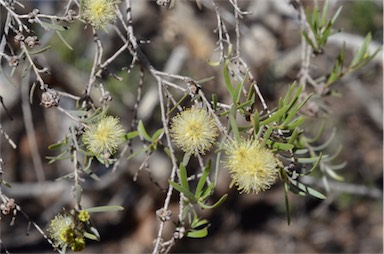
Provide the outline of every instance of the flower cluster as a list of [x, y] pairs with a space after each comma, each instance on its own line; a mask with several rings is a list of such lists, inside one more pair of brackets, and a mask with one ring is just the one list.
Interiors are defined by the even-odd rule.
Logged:
[[210, 149], [212, 145], [215, 141], [218, 134], [218, 129], [213, 118], [208, 114], [208, 112], [202, 109], [191, 108], [183, 111], [173, 118], [170, 131], [176, 145], [184, 151], [184, 152], [194, 154], [203, 154]]
[[85, 242], [83, 234], [81, 225], [76, 227], [74, 219], [72, 215], [68, 214], [57, 214], [51, 222], [47, 229], [49, 237], [53, 242], [54, 247], [59, 248], [64, 248], [70, 247], [74, 251], [79, 251], [83, 250], [85, 246]]
[[90, 217], [90, 215], [88, 211], [86, 210], [81, 210], [78, 215], [79, 220], [83, 222], [85, 222], [89, 221]]
[[102, 156], [100, 157], [107, 159], [117, 151], [119, 145], [125, 141], [124, 136], [125, 132], [117, 117], [108, 116], [102, 118], [97, 122], [90, 125], [83, 135], [83, 140], [88, 150], [98, 157]]
[[96, 28], [103, 28], [109, 23], [115, 20], [116, 19], [115, 8], [116, 1], [114, 0], [85, 0], [84, 3], [84, 8], [83, 13], [85, 18], [90, 24]]
[[241, 139], [238, 141], [234, 141], [228, 144], [225, 149], [226, 157], [225, 163], [227, 168], [228, 168], [232, 178], [231, 186], [237, 185], [241, 193], [257, 193], [270, 188], [270, 187], [275, 181], [278, 175], [279, 169], [281, 167], [281, 163], [274, 155], [271, 151], [263, 147], [258, 141], [252, 140]]

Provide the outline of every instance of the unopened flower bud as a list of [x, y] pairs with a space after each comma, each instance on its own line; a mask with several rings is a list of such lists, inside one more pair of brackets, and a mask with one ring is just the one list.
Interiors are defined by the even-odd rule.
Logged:
[[60, 98], [58, 93], [53, 89], [47, 88], [45, 92], [43, 93], [41, 97], [41, 101], [40, 105], [44, 106], [46, 108], [50, 108], [54, 106], [56, 106], [55, 107], [59, 105]]

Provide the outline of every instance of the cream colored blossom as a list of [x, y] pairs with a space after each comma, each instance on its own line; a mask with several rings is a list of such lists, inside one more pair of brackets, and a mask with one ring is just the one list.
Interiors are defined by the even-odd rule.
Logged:
[[88, 150], [97, 156], [101, 156], [104, 158], [108, 158], [112, 155], [117, 151], [119, 145], [125, 141], [124, 136], [125, 132], [117, 117], [107, 116], [96, 122], [90, 125], [83, 135], [83, 140]]
[[73, 232], [74, 222], [73, 217], [67, 214], [59, 214], [55, 216], [55, 217], [50, 223], [47, 230], [49, 238], [53, 241], [54, 246], [57, 247], [62, 248], [62, 247], [70, 245], [71, 237], [68, 236]]
[[84, 0], [84, 5], [83, 14], [85, 19], [93, 26], [98, 29], [99, 28], [103, 28], [109, 23], [115, 20], [116, 19], [115, 8], [116, 0]]
[[226, 167], [228, 168], [232, 178], [231, 186], [236, 185], [241, 193], [257, 193], [269, 189], [271, 185], [275, 182], [279, 172], [279, 168], [281, 167], [281, 163], [274, 155], [271, 151], [261, 146], [259, 142], [252, 140], [241, 139], [237, 142], [235, 141], [228, 144], [225, 149], [226, 156], [225, 163]]
[[84, 230], [82, 224], [75, 225], [74, 217], [69, 214], [65, 213], [63, 214], [59, 214], [54, 217], [51, 221], [47, 229], [49, 238], [51, 239], [54, 247], [62, 249], [65, 249], [69, 247], [75, 252], [83, 250], [85, 246], [85, 241], [83, 236]]
[[210, 149], [212, 145], [215, 141], [218, 134], [218, 130], [213, 118], [208, 114], [208, 112], [202, 109], [191, 108], [181, 112], [176, 116], [172, 119], [171, 130], [170, 130], [173, 140], [177, 146], [187, 153], [195, 154], [203, 154]]

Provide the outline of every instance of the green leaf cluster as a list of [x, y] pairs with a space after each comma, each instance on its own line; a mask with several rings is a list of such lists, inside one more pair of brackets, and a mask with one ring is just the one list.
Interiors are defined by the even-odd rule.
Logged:
[[368, 47], [371, 42], [372, 38], [371, 34], [369, 32], [365, 38], [364, 42], [357, 52], [349, 65], [345, 67], [345, 43], [343, 46], [338, 55], [335, 63], [332, 70], [328, 76], [324, 85], [326, 88], [330, 86], [343, 77], [361, 68], [371, 61], [382, 48], [378, 48], [375, 52], [371, 53], [368, 51]]
[[148, 134], [147, 130], [145, 128], [144, 123], [140, 120], [138, 123], [137, 130], [127, 133], [126, 138], [128, 140], [138, 137], [144, 142], [146, 142], [150, 144], [146, 146], [145, 146], [141, 149], [135, 152], [128, 156], [128, 160], [144, 152], [152, 152], [156, 150], [157, 150], [159, 144], [161, 144], [161, 137], [163, 136], [164, 132], [163, 128], [161, 128], [156, 131], [155, 131], [153, 135]]
[[[211, 168], [211, 161], [209, 161], [203, 171], [200, 177], [196, 187], [194, 191], [191, 190], [190, 184], [188, 179], [186, 167], [181, 162], [179, 169], [179, 183], [174, 182], [169, 179], [169, 184], [176, 190], [185, 196], [184, 202], [185, 208], [183, 212], [183, 218], [189, 217], [189, 228], [187, 234], [188, 237], [205, 237], [208, 233], [207, 229], [209, 225], [207, 220], [204, 219], [202, 220], [198, 218], [197, 214], [193, 208], [193, 204], [197, 204], [200, 208], [205, 209], [212, 209], [217, 207], [221, 205], [227, 198], [227, 194], [223, 195], [218, 201], [211, 205], [207, 205], [208, 199], [212, 196], [215, 186], [213, 182], [209, 182], [209, 175]], [[191, 219], [191, 214], [193, 214], [193, 219]]]
[[315, 5], [312, 11], [307, 11], [306, 16], [309, 26], [311, 32], [303, 30], [302, 34], [307, 42], [312, 48], [315, 54], [319, 54], [323, 52], [323, 48], [327, 41], [329, 36], [332, 35], [332, 27], [340, 13], [342, 8], [340, 6], [332, 18], [327, 18], [329, 3], [328, 5], [328, 0], [324, 4], [324, 5], [320, 15], [320, 10], [318, 6], [317, 1], [315, 1]]
[[[58, 150], [61, 152], [57, 155], [53, 156], [46, 156], [50, 164], [60, 160], [74, 160], [73, 152], [76, 151], [78, 154], [78, 161], [76, 162], [78, 172], [84, 173], [88, 175], [95, 180], [99, 180], [98, 176], [92, 172], [91, 167], [92, 162], [95, 157], [89, 152], [85, 148], [82, 138], [83, 126], [80, 124], [88, 124], [98, 120], [105, 115], [107, 109], [103, 110], [99, 108], [90, 114], [88, 111], [80, 109], [78, 110], [71, 110], [67, 112], [78, 118], [82, 122], [76, 123], [72, 123], [69, 128], [69, 134], [62, 139], [56, 143], [49, 146], [48, 148], [51, 150]], [[100, 162], [105, 165], [109, 165], [113, 163], [113, 159], [107, 159], [96, 157]], [[58, 179], [69, 179], [74, 178], [74, 171], [68, 174], [63, 176]]]

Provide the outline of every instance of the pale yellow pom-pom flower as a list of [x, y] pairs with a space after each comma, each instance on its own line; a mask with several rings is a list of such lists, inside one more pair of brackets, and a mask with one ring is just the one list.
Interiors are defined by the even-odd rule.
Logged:
[[104, 158], [108, 158], [112, 155], [117, 151], [119, 145], [124, 142], [124, 138], [125, 132], [122, 125], [120, 123], [118, 118], [111, 116], [107, 116], [102, 118], [97, 122], [90, 125], [83, 135], [83, 140], [88, 150], [97, 156], [101, 156]]
[[98, 29], [99, 28], [105, 28], [106, 25], [116, 19], [115, 8], [116, 0], [84, 0], [84, 5], [83, 14], [85, 19], [93, 26]]
[[276, 180], [282, 163], [277, 159], [271, 151], [263, 147], [258, 141], [252, 140], [248, 140], [241, 138], [238, 142], [234, 141], [228, 144], [225, 148], [226, 157], [225, 164], [231, 175], [232, 179], [231, 186], [236, 185], [241, 193], [257, 193], [269, 189]]
[[199, 154], [203, 154], [210, 149], [212, 145], [215, 141], [218, 134], [218, 129], [213, 118], [203, 109], [192, 108], [181, 112], [172, 119], [171, 130], [170, 130], [174, 143], [186, 153], [194, 154], [195, 155]]
[[55, 247], [59, 247], [61, 248], [69, 245], [69, 243], [68, 239], [64, 238], [63, 236], [67, 234], [68, 231], [72, 229], [74, 225], [74, 221], [72, 217], [70, 215], [66, 214], [57, 214], [54, 219], [52, 219], [47, 229], [49, 238], [52, 240]]

